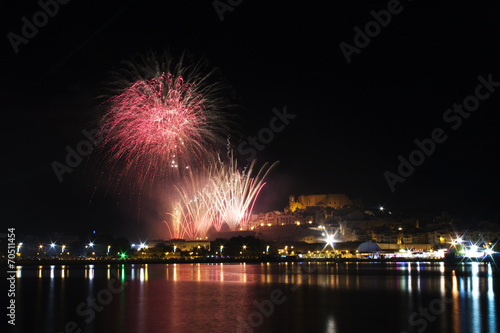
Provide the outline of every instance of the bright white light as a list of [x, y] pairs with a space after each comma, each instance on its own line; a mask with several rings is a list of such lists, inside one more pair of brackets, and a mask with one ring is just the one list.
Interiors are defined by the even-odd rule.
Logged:
[[335, 234], [331, 235], [333, 234], [326, 233], [326, 237], [324, 239], [326, 243], [325, 247], [323, 249], [324, 251], [329, 244], [332, 248], [333, 250], [334, 246], [335, 238]]
[[50, 246], [52, 247], [50, 248], [52, 248], [56, 247], [55, 246], [54, 242], [53, 244], [52, 242]]
[[470, 249], [466, 250], [465, 253], [466, 257], [473, 258], [478, 258], [483, 256], [483, 253], [477, 251], [478, 249], [479, 248], [475, 245], [472, 245]]
[[91, 241], [89, 244], [90, 247], [93, 247], [94, 245], [93, 241], [92, 243]]
[[326, 238], [327, 243], [331, 244], [332, 242], [333, 244], [334, 239], [333, 235], [327, 235]]
[[385, 209], [383, 208], [385, 207], [381, 206], [379, 207], [380, 211], [383, 211]]

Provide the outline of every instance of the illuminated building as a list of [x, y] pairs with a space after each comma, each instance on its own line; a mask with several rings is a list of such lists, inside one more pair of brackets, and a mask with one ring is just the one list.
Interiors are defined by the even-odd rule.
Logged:
[[352, 206], [352, 201], [344, 194], [321, 194], [317, 195], [301, 195], [297, 196], [291, 195], [289, 197], [289, 206], [291, 213], [298, 209], [303, 210], [309, 207], [329, 207], [335, 209], [339, 209], [345, 207]]

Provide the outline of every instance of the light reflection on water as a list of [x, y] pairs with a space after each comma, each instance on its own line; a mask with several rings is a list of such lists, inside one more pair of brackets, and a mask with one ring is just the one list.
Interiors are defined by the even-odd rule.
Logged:
[[497, 314], [495, 306], [495, 296], [493, 286], [493, 270], [490, 264], [488, 267], [488, 322], [490, 323], [489, 328], [489, 332], [492, 333], [498, 332], [497, 323], [496, 318]]
[[[370, 329], [392, 331], [416, 331], [419, 327], [409, 322], [410, 316], [422, 308], [429, 308], [439, 300], [444, 310], [436, 315], [436, 320], [428, 322], [427, 332], [453, 331], [494, 332], [498, 330], [496, 317], [499, 301], [494, 292], [498, 287], [498, 273], [490, 263], [463, 263], [455, 265], [440, 263], [401, 263], [381, 264], [359, 263], [342, 264], [333, 262], [316, 264], [312, 263], [212, 264], [118, 264], [73, 266], [69, 265], [18, 267], [16, 273], [19, 286], [17, 298], [22, 310], [18, 316], [28, 318], [33, 313], [44, 324], [30, 328], [30, 322], [19, 321], [30, 331], [64, 331], [64, 325], [69, 321], [75, 321], [83, 331], [93, 331], [103, 325], [116, 332], [150, 331], [165, 330], [170, 332], [183, 331], [201, 331], [235, 331], [238, 326], [243, 333], [246, 325], [256, 332], [272, 332], [287, 328], [292, 331], [338, 332]], [[75, 309], [88, 298], [106, 294], [111, 295], [111, 300], [96, 312], [95, 319], [88, 325]], [[268, 316], [264, 309], [259, 313], [258, 305], [266, 304], [277, 289], [286, 300], [283, 304], [274, 304], [272, 313]], [[108, 291], [110, 284], [124, 289], [115, 295]], [[369, 311], [359, 304], [372, 304]], [[359, 321], [360, 310], [364, 319]]]

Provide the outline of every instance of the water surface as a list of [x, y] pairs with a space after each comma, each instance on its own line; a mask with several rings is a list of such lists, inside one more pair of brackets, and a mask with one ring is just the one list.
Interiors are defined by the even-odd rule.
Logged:
[[16, 332], [91, 332], [365, 332], [497, 332], [498, 297], [499, 285], [494, 263], [463, 263], [455, 265], [440, 263], [271, 263], [254, 264], [155, 264], [36, 266], [17, 267]]

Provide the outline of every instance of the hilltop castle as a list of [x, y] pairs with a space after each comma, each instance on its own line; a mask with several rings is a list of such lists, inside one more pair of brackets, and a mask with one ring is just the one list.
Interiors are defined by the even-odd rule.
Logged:
[[352, 201], [344, 194], [320, 194], [318, 195], [300, 195], [296, 197], [293, 195], [289, 195], [289, 208], [291, 212], [293, 212], [298, 209], [303, 210], [309, 207], [317, 206], [324, 207], [330, 207], [336, 209], [338, 209], [352, 205]]

